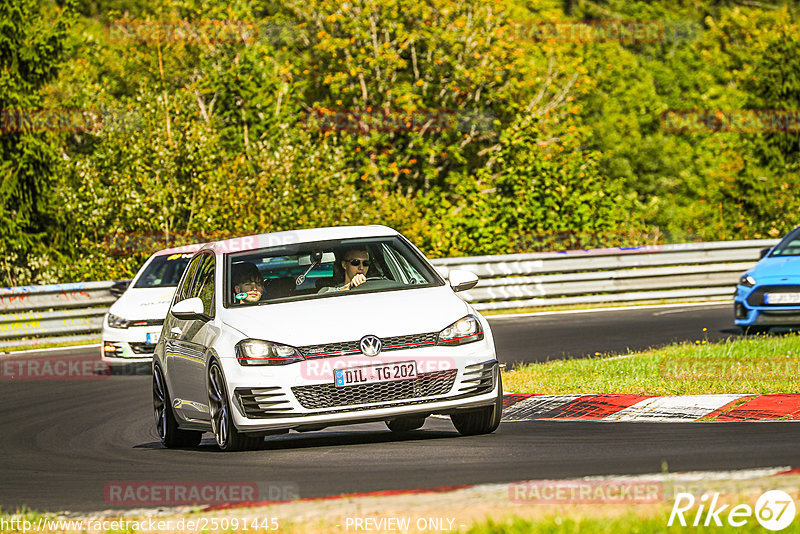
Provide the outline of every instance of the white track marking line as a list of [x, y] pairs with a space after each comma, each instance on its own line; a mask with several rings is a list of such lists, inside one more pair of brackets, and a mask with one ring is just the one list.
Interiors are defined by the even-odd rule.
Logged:
[[711, 395], [694, 395], [663, 397], [656, 397], [644, 400], [607, 417], [601, 420], [611, 422], [624, 421], [651, 422], [676, 421], [694, 421], [733, 401], [743, 397], [750, 396], [750, 394], [715, 394]]
[[99, 342], [94, 344], [82, 345], [77, 345], [61, 347], [39, 348], [29, 349], [16, 351], [4, 352], [0, 352], [0, 357], [7, 356], [11, 356], [19, 354], [24, 354], [32, 352], [49, 352], [53, 351], [66, 350], [86, 348], [91, 348], [100, 347], [101, 345]]
[[598, 308], [572, 310], [531, 312], [515, 314], [507, 314], [485, 315], [486, 320], [542, 316], [586, 313], [616, 311], [622, 311], [666, 308], [687, 307], [730, 306], [733, 299], [727, 299], [724, 301], [719, 301], [695, 303], [684, 303], [653, 305], [629, 306]]

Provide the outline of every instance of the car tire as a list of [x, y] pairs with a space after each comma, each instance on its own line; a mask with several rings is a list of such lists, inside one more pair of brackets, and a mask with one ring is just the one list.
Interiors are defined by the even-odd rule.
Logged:
[[745, 335], [764, 335], [770, 332], [770, 327], [762, 326], [747, 326], [742, 328]]
[[498, 374], [498, 394], [494, 404], [474, 410], [451, 414], [451, 420], [457, 431], [463, 436], [486, 434], [494, 432], [498, 427], [501, 421], [503, 405], [503, 393], [502, 380]]
[[196, 447], [202, 439], [202, 432], [180, 429], [173, 412], [171, 403], [163, 373], [159, 366], [153, 366], [153, 401], [157, 432], [161, 442], [166, 448]]
[[397, 433], [407, 432], [419, 429], [423, 426], [426, 418], [424, 417], [404, 417], [386, 421], [386, 424], [390, 431]]
[[218, 362], [213, 361], [209, 368], [207, 383], [207, 387], [212, 428], [218, 447], [223, 451], [233, 451], [254, 450], [260, 447], [264, 441], [263, 436], [252, 436], [239, 432], [234, 423], [228, 398], [224, 376]]

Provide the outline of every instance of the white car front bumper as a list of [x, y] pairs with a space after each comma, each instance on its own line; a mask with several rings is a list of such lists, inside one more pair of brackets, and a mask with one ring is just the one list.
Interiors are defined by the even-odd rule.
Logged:
[[463, 366], [420, 374], [414, 379], [336, 387], [332, 382], [291, 386], [284, 382], [273, 382], [270, 386], [253, 387], [253, 381], [247, 386], [229, 384], [229, 392], [235, 426], [242, 432], [253, 432], [286, 429], [298, 429], [387, 420], [399, 417], [444, 413], [492, 405], [502, 393], [499, 389], [499, 364], [492, 354], [491, 359], [482, 359]]

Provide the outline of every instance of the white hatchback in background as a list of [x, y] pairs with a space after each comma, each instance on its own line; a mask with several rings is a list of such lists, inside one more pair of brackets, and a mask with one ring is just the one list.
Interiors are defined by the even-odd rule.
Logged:
[[102, 335], [101, 360], [112, 364], [146, 362], [151, 361], [155, 345], [159, 338], [162, 326], [178, 283], [193, 253], [202, 246], [198, 244], [159, 251], [153, 254], [139, 270], [126, 290], [112, 306], [104, 318]]

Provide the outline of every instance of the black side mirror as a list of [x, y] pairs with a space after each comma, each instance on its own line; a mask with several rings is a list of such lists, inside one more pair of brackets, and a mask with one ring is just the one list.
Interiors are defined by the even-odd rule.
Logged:
[[124, 293], [129, 286], [132, 280], [121, 280], [119, 281], [115, 281], [112, 285], [110, 289], [110, 293], [114, 296], [118, 298]]
[[768, 247], [760, 250], [759, 256], [759, 260], [763, 258], [771, 251], [772, 247]]

